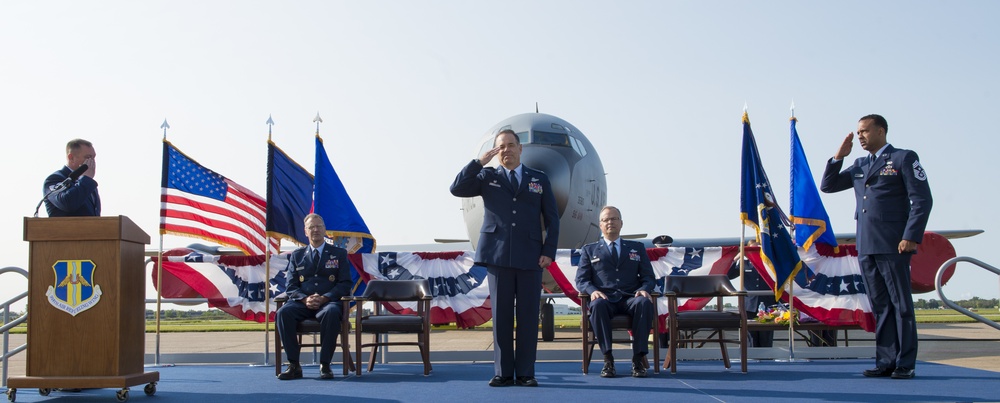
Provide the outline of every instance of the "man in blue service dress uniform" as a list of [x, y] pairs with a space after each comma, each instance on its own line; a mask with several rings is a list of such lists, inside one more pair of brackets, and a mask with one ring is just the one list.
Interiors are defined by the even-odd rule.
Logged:
[[[485, 207], [484, 218], [475, 258], [476, 263], [487, 267], [493, 322], [495, 377], [489, 382], [489, 386], [538, 386], [534, 369], [537, 349], [542, 270], [548, 267], [554, 259], [558, 241], [559, 217], [553, 192], [548, 178], [544, 173], [522, 165], [520, 161], [522, 146], [516, 134], [510, 130], [502, 130], [494, 138], [494, 148], [484, 153], [480, 159], [471, 161], [457, 176], [450, 188], [452, 194], [459, 197], [481, 196]], [[499, 154], [500, 166], [496, 168], [484, 166]], [[514, 329], [516, 315], [516, 349], [514, 342]]]
[[891, 377], [895, 379], [908, 379], [913, 377], [917, 353], [917, 330], [911, 293], [910, 260], [922, 238], [932, 205], [932, 198], [926, 174], [915, 151], [895, 148], [886, 142], [887, 122], [882, 116], [872, 114], [862, 117], [859, 122], [857, 133], [860, 145], [871, 154], [855, 160], [851, 166], [840, 172], [844, 160], [851, 152], [854, 133], [848, 135], [826, 167], [821, 184], [821, 190], [830, 194], [854, 187], [856, 198], [857, 248], [865, 285], [876, 319], [876, 367], [862, 373], [868, 377]]
[[649, 292], [653, 290], [655, 278], [645, 247], [642, 243], [620, 239], [622, 225], [620, 209], [612, 206], [604, 206], [600, 214], [600, 227], [603, 238], [597, 242], [585, 245], [580, 252], [579, 266], [576, 277], [577, 290], [591, 295], [591, 301], [589, 305], [591, 326], [604, 357], [604, 366], [600, 375], [606, 378], [615, 377], [616, 372], [612, 350], [612, 317], [620, 313], [628, 313], [632, 318], [632, 377], [647, 377], [646, 356], [648, 352], [648, 339], [655, 310]]
[[326, 228], [322, 217], [316, 214], [309, 214], [304, 218], [305, 232], [311, 243], [307, 246], [296, 249], [289, 256], [286, 272], [287, 280], [287, 302], [276, 312], [276, 326], [289, 362], [285, 371], [278, 375], [278, 379], [283, 380], [302, 378], [302, 369], [299, 363], [300, 347], [296, 334], [297, 324], [303, 320], [313, 318], [319, 321], [321, 328], [320, 379], [330, 379], [334, 377], [330, 367], [336, 345], [336, 340], [340, 330], [343, 305], [341, 298], [350, 294], [351, 290], [350, 266], [346, 250], [325, 243]]
[[77, 180], [70, 183], [67, 188], [48, 196], [44, 201], [48, 217], [100, 216], [101, 204], [97, 188], [98, 184], [94, 179], [96, 171], [96, 153], [91, 142], [83, 139], [75, 139], [68, 142], [66, 146], [67, 160], [66, 165], [61, 169], [50, 175], [45, 179], [43, 187], [43, 195], [48, 193], [65, 180], [70, 177], [71, 173], [86, 163], [87, 167]]

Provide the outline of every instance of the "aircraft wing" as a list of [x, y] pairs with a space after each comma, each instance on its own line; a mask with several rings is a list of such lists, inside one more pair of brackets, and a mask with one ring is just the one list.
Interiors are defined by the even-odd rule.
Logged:
[[[676, 239], [666, 235], [661, 235], [655, 238], [635, 239], [642, 242], [648, 247], [664, 246], [689, 247], [696, 248], [714, 246], [732, 246], [740, 244], [740, 237], [697, 238], [680, 238]], [[948, 239], [954, 239], [971, 237], [983, 233], [985, 230], [977, 229], [966, 229], [964, 230], [929, 230], [926, 232], [933, 232], [942, 236]], [[849, 244], [855, 243], [856, 239], [856, 233], [841, 233], [835, 235], [838, 243]], [[751, 232], [746, 239], [753, 239], [754, 235]]]

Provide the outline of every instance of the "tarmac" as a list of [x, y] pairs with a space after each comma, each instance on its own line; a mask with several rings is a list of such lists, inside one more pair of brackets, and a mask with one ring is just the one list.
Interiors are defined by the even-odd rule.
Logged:
[[[1000, 331], [981, 323], [918, 324], [919, 351], [918, 361], [990, 371], [1000, 373]], [[164, 333], [160, 335], [159, 353], [166, 361], [181, 364], [218, 363], [223, 362], [263, 365], [265, 348], [273, 354], [274, 331], [269, 334], [262, 332], [210, 332]], [[460, 330], [433, 330], [431, 336], [432, 362], [444, 361], [479, 362], [492, 361], [492, 332], [485, 328]], [[807, 347], [805, 342], [797, 336], [792, 352], [811, 358], [861, 358], [874, 356], [874, 335], [860, 330], [849, 330], [849, 346], [831, 347]], [[539, 360], [562, 361], [580, 361], [582, 357], [582, 346], [579, 328], [556, 329], [554, 341], [538, 341]], [[775, 332], [774, 348], [750, 348], [750, 358], [755, 359], [783, 358], [789, 354], [787, 332]], [[25, 353], [10, 358], [7, 376], [23, 376], [25, 372]], [[411, 362], [416, 355], [414, 347], [393, 347], [393, 362]], [[156, 334], [146, 333], [146, 364], [154, 363], [156, 350]], [[15, 348], [25, 342], [25, 335], [10, 335], [9, 346]], [[620, 351], [628, 351], [629, 345], [621, 344], [614, 347]], [[715, 348], [683, 350], [702, 350], [718, 354]], [[413, 337], [408, 335], [391, 335], [400, 338]], [[273, 355], [266, 362], [273, 365]], [[354, 346], [353, 333], [350, 343]]]

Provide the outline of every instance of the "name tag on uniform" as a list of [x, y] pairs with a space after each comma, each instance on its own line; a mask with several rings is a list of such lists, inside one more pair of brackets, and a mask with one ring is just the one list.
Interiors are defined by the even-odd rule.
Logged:
[[858, 173], [853, 176], [856, 178], [863, 178], [864, 176], [864, 174], [862, 173]]
[[600, 262], [600, 258], [594, 257], [590, 259], [591, 264], [592, 263], [595, 263]]
[[491, 186], [496, 187], [500, 187], [502, 186], [498, 184], [497, 181], [493, 180], [495, 181], [489, 183], [488, 185]]
[[306, 267], [304, 266], [296, 266], [298, 267], [294, 267], [294, 271], [298, 271], [305, 270]]

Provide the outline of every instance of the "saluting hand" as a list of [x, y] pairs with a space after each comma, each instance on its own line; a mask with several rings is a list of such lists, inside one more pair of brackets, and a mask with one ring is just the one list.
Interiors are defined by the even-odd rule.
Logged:
[[84, 161], [84, 165], [85, 163], [88, 167], [88, 170], [82, 174], [91, 178], [94, 178], [96, 173], [96, 160], [93, 158], [89, 158]]
[[485, 166], [487, 164], [500, 152], [500, 147], [494, 147], [483, 154], [479, 161], [481, 165]]
[[834, 159], [841, 160], [848, 156], [851, 152], [853, 147], [853, 141], [854, 133], [850, 132], [835, 154]]

